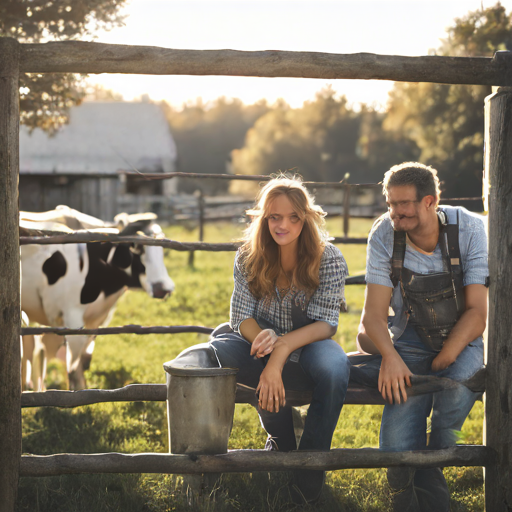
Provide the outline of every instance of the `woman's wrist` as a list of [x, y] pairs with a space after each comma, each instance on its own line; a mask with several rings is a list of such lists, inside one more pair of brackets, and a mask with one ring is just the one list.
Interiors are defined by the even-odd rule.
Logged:
[[285, 341], [283, 340], [283, 336], [279, 336], [279, 337], [274, 346], [267, 365], [269, 364], [278, 366], [281, 371], [291, 352]]

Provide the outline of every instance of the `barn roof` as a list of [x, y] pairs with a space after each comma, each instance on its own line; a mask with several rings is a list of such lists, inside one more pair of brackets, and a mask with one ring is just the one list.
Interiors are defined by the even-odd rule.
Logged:
[[35, 129], [31, 134], [25, 125], [20, 127], [20, 173], [99, 173], [114, 174], [119, 170], [157, 171], [160, 166], [166, 172], [174, 170], [176, 155], [176, 147], [163, 111], [158, 105], [141, 102], [85, 102], [81, 105], [70, 109], [69, 123], [61, 128], [54, 137], [50, 137], [40, 129]]

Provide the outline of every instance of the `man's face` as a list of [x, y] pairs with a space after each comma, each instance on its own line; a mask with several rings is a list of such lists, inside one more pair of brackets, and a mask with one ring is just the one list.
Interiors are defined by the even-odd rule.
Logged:
[[420, 201], [417, 200], [416, 186], [412, 185], [407, 185], [403, 186], [394, 186], [389, 188], [387, 192], [386, 199], [394, 230], [408, 232], [413, 231], [422, 225], [423, 223], [428, 222], [428, 214], [427, 216], [428, 207], [432, 205], [434, 198], [431, 196], [426, 196]]

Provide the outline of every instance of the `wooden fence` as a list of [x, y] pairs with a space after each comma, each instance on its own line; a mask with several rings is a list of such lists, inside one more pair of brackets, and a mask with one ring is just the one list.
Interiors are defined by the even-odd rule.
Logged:
[[[509, 311], [512, 297], [512, 231], [509, 221], [512, 216], [512, 203], [509, 198], [512, 182], [512, 90], [512, 60], [510, 52], [497, 52], [493, 58], [379, 56], [371, 54], [340, 55], [308, 52], [239, 52], [230, 50], [196, 51], [77, 42], [66, 42], [39, 44], [20, 44], [14, 39], [0, 37], [0, 215], [2, 219], [0, 234], [0, 377], [0, 408], [3, 417], [0, 426], [0, 511], [14, 511], [19, 474], [43, 476], [67, 473], [102, 472], [149, 472], [188, 473], [246, 471], [301, 468], [320, 469], [339, 469], [351, 467], [385, 467], [408, 465], [424, 467], [456, 465], [485, 467], [486, 506], [488, 511], [499, 512], [512, 509], [512, 394], [508, 377], [512, 372], [512, 351], [509, 346], [512, 318]], [[446, 450], [423, 452], [384, 453], [377, 450], [334, 450], [323, 453], [264, 453], [260, 451], [243, 451], [222, 455], [193, 457], [184, 455], [144, 454], [114, 454], [30, 456], [21, 457], [20, 337], [19, 243], [29, 243], [19, 238], [18, 223], [19, 94], [18, 81], [20, 71], [38, 73], [57, 72], [269, 76], [324, 78], [376, 79], [504, 86], [486, 100], [485, 174], [490, 195], [489, 219], [490, 309], [487, 361], [488, 368], [485, 431], [485, 446], [456, 447]], [[60, 243], [75, 243], [79, 237], [69, 235], [60, 238]], [[167, 241], [179, 250], [191, 250], [178, 242]], [[198, 243], [193, 250], [205, 250], [209, 244]], [[56, 239], [46, 242], [41, 239], [29, 242], [55, 243]]]

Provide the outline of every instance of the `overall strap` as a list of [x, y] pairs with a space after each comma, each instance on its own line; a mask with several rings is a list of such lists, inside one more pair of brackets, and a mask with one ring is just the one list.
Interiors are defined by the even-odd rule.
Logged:
[[391, 278], [392, 283], [394, 287], [396, 287], [401, 278], [401, 271], [402, 271], [405, 254], [406, 246], [406, 233], [403, 231], [394, 231], [394, 239], [392, 259]]
[[453, 270], [458, 271], [460, 270], [461, 263], [461, 259], [459, 243], [459, 211], [457, 211], [457, 222], [454, 224], [447, 224], [446, 229], [447, 238], [448, 246], [448, 253], [450, 258], [450, 262]]

